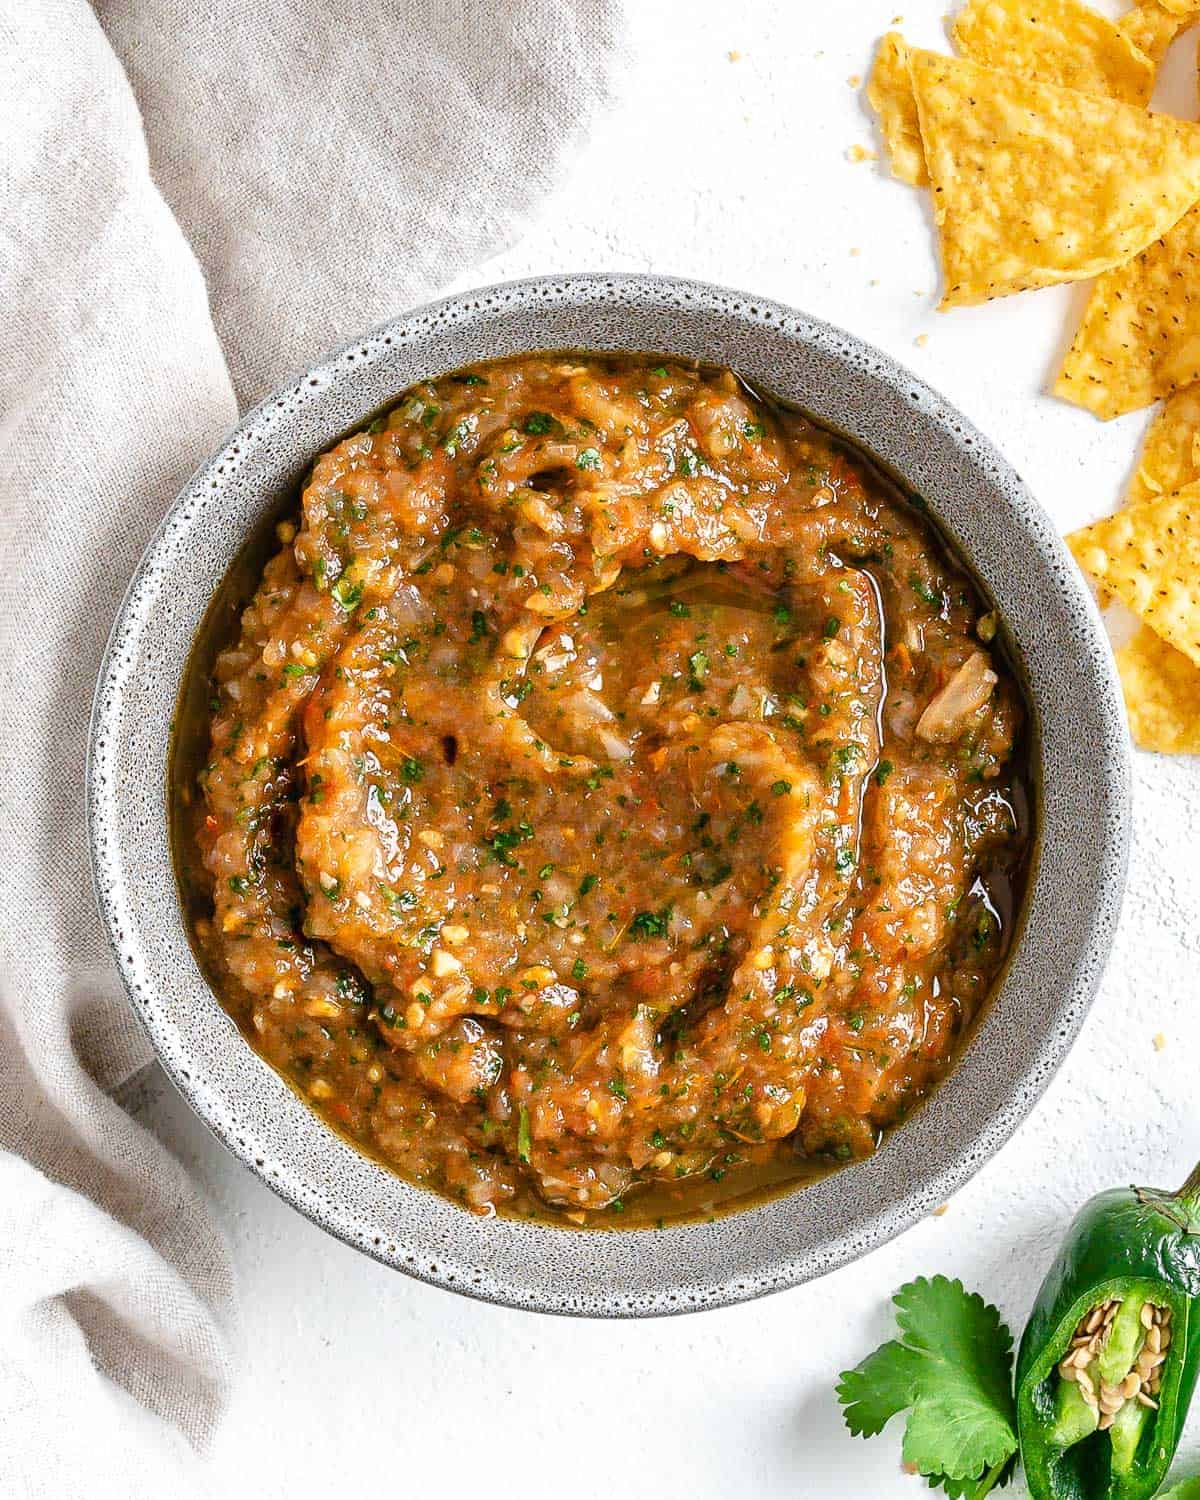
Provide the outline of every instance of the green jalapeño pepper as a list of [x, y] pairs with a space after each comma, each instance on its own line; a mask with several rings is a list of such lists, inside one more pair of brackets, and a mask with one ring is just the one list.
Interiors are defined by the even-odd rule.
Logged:
[[1165, 1478], [1180, 1438], [1200, 1366], [1200, 1166], [1177, 1193], [1135, 1188], [1111, 1190], [1091, 1199], [1077, 1215], [1038, 1296], [1019, 1349], [1016, 1382], [1019, 1440], [1032, 1500], [1150, 1500]]

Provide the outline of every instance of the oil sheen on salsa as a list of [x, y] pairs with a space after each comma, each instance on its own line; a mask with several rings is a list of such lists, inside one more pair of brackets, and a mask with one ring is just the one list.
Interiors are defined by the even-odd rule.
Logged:
[[1021, 698], [986, 605], [920, 513], [865, 458], [797, 413], [757, 398], [730, 373], [669, 360], [550, 355], [485, 364], [408, 390], [386, 414], [319, 457], [270, 557], [196, 650], [200, 711], [183, 715], [176, 753], [176, 840], [194, 940], [216, 991], [252, 1045], [329, 1124], [391, 1169], [476, 1211], [612, 1227], [709, 1213], [866, 1154], [943, 1076], [995, 982], [1011, 938], [1028, 841]]

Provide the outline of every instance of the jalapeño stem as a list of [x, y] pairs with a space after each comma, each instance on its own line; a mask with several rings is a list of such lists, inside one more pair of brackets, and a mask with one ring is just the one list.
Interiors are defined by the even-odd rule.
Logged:
[[1134, 1188], [1137, 1199], [1143, 1206], [1155, 1206], [1168, 1217], [1173, 1219], [1183, 1233], [1190, 1236], [1200, 1236], [1200, 1163], [1196, 1164], [1189, 1177], [1177, 1191], [1146, 1188]]

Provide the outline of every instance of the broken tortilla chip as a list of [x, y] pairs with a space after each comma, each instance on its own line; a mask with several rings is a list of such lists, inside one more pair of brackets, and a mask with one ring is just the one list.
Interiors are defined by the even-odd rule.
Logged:
[[1106, 593], [1114, 596], [1162, 637], [1200, 667], [1200, 481], [1171, 494], [1158, 496], [1126, 508], [1066, 537], [1067, 543], [1080, 566], [1089, 573]]
[[913, 50], [911, 67], [940, 237], [945, 286], [941, 307], [973, 304], [1026, 289], [1092, 277], [1126, 261], [1167, 232], [1200, 196], [1200, 126], [1099, 96], [1032, 81], [965, 61]]
[[890, 32], [881, 39], [867, 89], [867, 98], [879, 119], [879, 126], [889, 156], [892, 174], [901, 181], [917, 186], [928, 184], [928, 177], [909, 65], [910, 50], [899, 33]]
[[1143, 107], [1149, 100], [1155, 84], [1155, 66], [1151, 59], [1113, 23], [1079, 0], [1039, 0], [1035, 7], [1026, 0], [970, 0], [953, 23], [952, 37], [959, 50], [973, 62], [1047, 83], [1110, 96]]
[[1178, 34], [1200, 17], [1197, 13], [1198, 8], [1174, 13], [1156, 0], [1143, 0], [1117, 22], [1118, 29], [1156, 65], [1160, 64]]
[[1098, 281], [1054, 388], [1055, 394], [1108, 419], [1142, 407], [1200, 379], [1200, 208], [1191, 209], [1167, 234], [1128, 263], [1105, 273]]
[[1146, 433], [1138, 465], [1127, 489], [1126, 504], [1134, 504], [1161, 494], [1170, 494], [1200, 479], [1200, 388], [1187, 388], [1176, 393], [1159, 410]]
[[1161, 639], [1149, 626], [1143, 625], [1128, 643], [1117, 651], [1116, 660], [1126, 703], [1129, 726], [1135, 743], [1143, 749], [1170, 754], [1200, 754], [1200, 669], [1182, 653]]

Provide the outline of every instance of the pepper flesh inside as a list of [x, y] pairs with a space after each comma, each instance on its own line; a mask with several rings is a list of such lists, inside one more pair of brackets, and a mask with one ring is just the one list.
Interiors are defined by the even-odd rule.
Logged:
[[1096, 1434], [1106, 1434], [1111, 1445], [1110, 1471], [1114, 1476], [1131, 1473], [1144, 1434], [1152, 1424], [1172, 1335], [1172, 1309], [1132, 1292], [1123, 1299], [1109, 1298], [1093, 1306], [1080, 1320], [1055, 1373], [1055, 1415], [1049, 1438], [1052, 1446], [1064, 1451]]

